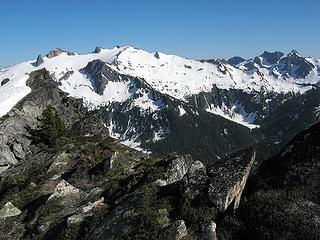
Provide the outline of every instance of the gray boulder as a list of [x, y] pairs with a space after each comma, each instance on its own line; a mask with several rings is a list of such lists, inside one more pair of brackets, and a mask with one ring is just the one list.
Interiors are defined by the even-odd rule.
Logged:
[[16, 216], [21, 214], [21, 211], [10, 202], [7, 202], [4, 206], [0, 211], [0, 219], [8, 218], [9, 217]]
[[181, 180], [185, 175], [191, 166], [191, 165], [193, 161], [191, 156], [189, 155], [186, 155], [182, 156], [174, 156], [174, 157], [169, 164], [168, 168], [163, 177], [155, 181], [155, 185], [160, 186], [166, 186], [177, 182]]

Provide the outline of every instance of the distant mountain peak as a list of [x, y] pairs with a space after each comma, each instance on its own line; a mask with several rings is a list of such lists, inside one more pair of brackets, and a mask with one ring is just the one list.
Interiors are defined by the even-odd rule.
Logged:
[[235, 66], [247, 60], [239, 56], [235, 56], [230, 58], [229, 58], [227, 62], [232, 65]]
[[284, 53], [279, 51], [271, 52], [265, 51], [259, 56], [262, 58], [263, 64], [268, 65], [272, 65], [278, 62], [281, 58], [282, 57], [284, 56]]
[[104, 49], [102, 47], [96, 46], [96, 47], [92, 53], [99, 53]]
[[297, 50], [293, 49], [288, 55], [291, 55], [300, 56], [299, 52]]

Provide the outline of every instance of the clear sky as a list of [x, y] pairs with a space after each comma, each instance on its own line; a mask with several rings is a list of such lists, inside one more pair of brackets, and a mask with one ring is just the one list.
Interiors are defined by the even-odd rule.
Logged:
[[96, 45], [109, 48], [119, 45], [130, 45], [150, 51], [157, 50], [192, 58], [226, 58], [236, 55], [251, 57], [259, 54], [265, 50], [280, 50], [286, 52], [296, 48], [303, 55], [320, 57], [320, 0], [312, 0], [212, 0], [104, 0], [0, 0], [0, 66], [21, 62], [36, 57], [39, 53], [44, 54], [53, 48], [58, 47], [68, 50], [83, 53], [92, 51]]

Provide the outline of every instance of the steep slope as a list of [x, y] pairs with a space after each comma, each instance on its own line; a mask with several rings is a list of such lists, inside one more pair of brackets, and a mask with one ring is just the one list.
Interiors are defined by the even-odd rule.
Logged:
[[[319, 163], [320, 157], [320, 124], [317, 123], [293, 138], [282, 150], [279, 154], [265, 161], [249, 179], [247, 187], [246, 196], [247, 200], [242, 202], [239, 212], [234, 215], [230, 215], [226, 217], [217, 224], [221, 226], [220, 238], [226, 236], [226, 239], [246, 239], [250, 238], [257, 239], [317, 239], [319, 235], [320, 204], [319, 199], [320, 167]], [[233, 229], [233, 233], [230, 233], [230, 229]]]

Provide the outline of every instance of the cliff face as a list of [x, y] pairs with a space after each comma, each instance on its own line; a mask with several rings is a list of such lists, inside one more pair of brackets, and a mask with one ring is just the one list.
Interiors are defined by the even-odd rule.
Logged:
[[252, 166], [254, 162], [255, 158], [255, 153], [254, 149], [248, 150], [242, 151], [230, 157], [218, 162], [211, 166], [209, 170], [210, 184], [208, 192], [209, 197], [212, 202], [217, 206], [220, 211], [225, 211], [234, 200], [233, 208], [235, 209], [239, 207], [242, 192], [244, 188]]

